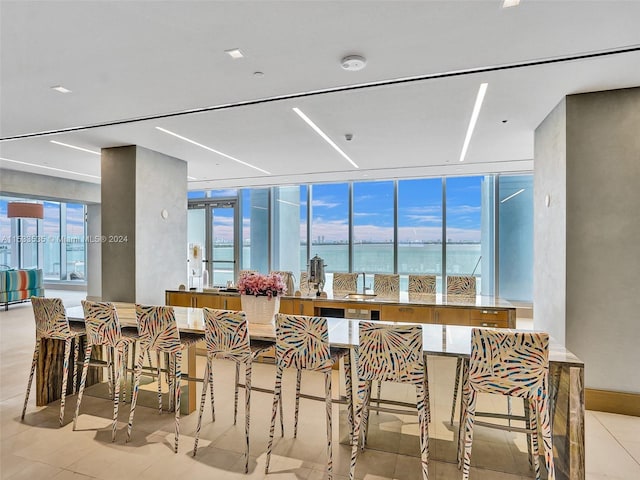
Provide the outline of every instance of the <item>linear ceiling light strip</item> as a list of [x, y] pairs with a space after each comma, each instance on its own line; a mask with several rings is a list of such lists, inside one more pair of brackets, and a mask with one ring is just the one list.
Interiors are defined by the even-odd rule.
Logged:
[[353, 85], [333, 87], [329, 88], [250, 100], [197, 108], [162, 114], [157, 114], [94, 124], [15, 135], [0, 138], [0, 142], [29, 138], [46, 136], [105, 127], [135, 123], [145, 121], [176, 117], [198, 113], [202, 113], [274, 102], [320, 95], [387, 86], [437, 79], [522, 68], [568, 62], [635, 52], [640, 51], [640, 44], [621, 48], [578, 54], [555, 57], [539, 60], [519, 62], [494, 66], [489, 66], [466, 69], [386, 80]]
[[238, 163], [251, 168], [259, 171], [268, 175], [272, 174], [265, 170], [219, 151], [188, 138], [166, 129], [156, 126], [156, 129], [199, 147], [217, 154]]

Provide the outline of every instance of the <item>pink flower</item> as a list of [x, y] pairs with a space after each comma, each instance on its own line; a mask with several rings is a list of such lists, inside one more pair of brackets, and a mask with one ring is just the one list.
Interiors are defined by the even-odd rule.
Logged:
[[283, 280], [279, 274], [272, 273], [267, 275], [252, 273], [241, 277], [238, 283], [238, 289], [241, 294], [259, 296], [277, 297], [279, 295], [286, 293], [286, 286]]

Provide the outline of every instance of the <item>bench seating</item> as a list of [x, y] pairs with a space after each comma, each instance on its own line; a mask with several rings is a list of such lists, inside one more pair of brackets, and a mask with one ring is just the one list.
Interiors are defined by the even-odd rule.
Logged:
[[6, 312], [10, 303], [20, 302], [28, 300], [32, 296], [44, 296], [43, 279], [43, 273], [42, 269], [29, 269], [27, 270], [0, 270], [0, 304], [4, 304]]

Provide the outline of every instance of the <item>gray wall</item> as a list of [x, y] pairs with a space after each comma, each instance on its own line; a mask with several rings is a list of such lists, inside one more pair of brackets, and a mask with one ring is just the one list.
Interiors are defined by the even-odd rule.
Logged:
[[[102, 255], [101, 253], [102, 247], [101, 243], [93, 242], [86, 243], [87, 257], [87, 299], [97, 301], [101, 300], [102, 294], [102, 282], [101, 263]], [[99, 238], [101, 234], [101, 206], [98, 204], [92, 204], [87, 206], [87, 236], [92, 239]]]
[[[566, 337], [565, 325], [566, 321], [565, 301], [566, 297], [566, 104], [564, 99], [547, 117], [535, 131], [534, 158], [534, 327], [548, 332], [559, 342], [565, 345]], [[545, 204], [545, 198], [548, 194], [550, 201], [548, 208]]]
[[[102, 235], [106, 239], [102, 246], [102, 295], [105, 300], [158, 304], [164, 304], [164, 291], [186, 282], [187, 208], [187, 162], [136, 146], [102, 149]], [[167, 219], [161, 216], [163, 210], [167, 211]]]
[[[166, 289], [176, 288], [181, 284], [186, 284], [187, 220], [187, 163], [183, 161], [137, 146], [136, 193], [136, 302], [164, 305]], [[165, 220], [161, 215], [162, 210], [166, 210], [169, 215]]]
[[100, 184], [72, 180], [37, 174], [6, 169], [0, 169], [0, 190], [2, 194], [72, 203], [100, 203]]
[[[563, 317], [540, 319], [541, 313], [565, 309], [564, 325], [554, 325], [555, 330], [564, 327], [567, 347], [585, 361], [585, 383], [588, 388], [640, 393], [640, 350], [637, 343], [640, 338], [640, 298], [637, 278], [640, 262], [640, 88], [568, 96], [563, 107], [565, 122], [550, 115], [536, 132], [536, 156], [535, 161], [536, 179], [536, 275], [554, 267], [563, 272], [549, 278], [536, 278], [534, 325], [538, 328], [556, 322]], [[556, 199], [552, 195], [550, 208], [545, 208], [539, 197], [549, 189], [553, 191], [564, 183], [566, 198], [566, 218], [554, 214]], [[547, 235], [559, 242], [558, 232], [564, 232], [565, 259], [560, 258], [561, 247], [539, 237]], [[556, 283], [567, 286], [565, 301], [552, 291]], [[562, 174], [566, 167], [565, 182], [559, 182], [556, 173]], [[566, 140], [565, 152], [554, 146], [562, 143]]]
[[106, 241], [102, 243], [102, 296], [105, 301], [136, 302], [135, 282], [136, 270], [136, 251], [135, 247], [136, 233], [136, 146], [131, 146], [102, 149], [101, 154], [102, 219], [101, 228], [104, 239], [125, 237], [127, 241], [111, 242]]

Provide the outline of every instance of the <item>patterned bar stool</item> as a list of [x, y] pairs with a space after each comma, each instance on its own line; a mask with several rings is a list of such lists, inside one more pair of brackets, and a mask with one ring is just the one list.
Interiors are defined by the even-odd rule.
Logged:
[[468, 480], [469, 474], [477, 393], [488, 393], [519, 397], [528, 400], [530, 408], [533, 413], [531, 420], [531, 430], [490, 424], [483, 422], [475, 422], [480, 425], [532, 434], [531, 442], [533, 450], [536, 479], [540, 480], [538, 436], [542, 436], [548, 476], [548, 480], [555, 480], [555, 476], [550, 419], [548, 382], [549, 368], [548, 358], [549, 350], [549, 334], [534, 332], [522, 332], [503, 329], [499, 330], [481, 329], [473, 328], [471, 336], [471, 351], [468, 372], [465, 376], [463, 391], [462, 417], [464, 425], [464, 436], [459, 434], [459, 468], [463, 468], [463, 479]]
[[308, 272], [304, 271], [303, 270], [300, 274], [300, 282], [299, 289], [301, 293], [302, 296], [308, 296], [311, 294], [311, 290], [308, 281]]
[[[359, 322], [359, 345], [357, 353], [358, 394], [359, 400], [355, 421], [355, 428], [349, 476], [350, 480], [354, 479], [360, 436], [366, 432], [368, 419], [372, 381], [390, 381], [416, 385], [417, 402], [416, 406], [419, 416], [421, 460], [423, 479], [428, 480], [428, 424], [429, 410], [426, 365], [423, 353], [422, 328], [420, 325], [402, 325], [382, 324], [374, 322]], [[366, 441], [362, 437], [362, 449]]]
[[397, 274], [374, 274], [374, 293], [376, 294], [378, 299], [389, 300], [399, 300], [399, 282], [400, 276]]
[[[145, 355], [148, 350], [155, 350], [169, 355], [169, 362], [168, 368], [170, 380], [169, 395], [174, 397], [175, 425], [175, 438], [174, 453], [178, 451], [180, 409], [181, 387], [181, 375], [182, 351], [198, 342], [203, 340], [203, 336], [197, 334], [179, 333], [177, 326], [173, 307], [136, 305], [136, 313], [140, 343], [140, 349], [136, 363], [135, 372], [135, 379], [126, 442], [130, 440], [138, 393], [143, 361]], [[158, 387], [159, 410], [162, 414], [162, 396], [159, 380]]]
[[[115, 441], [120, 393], [121, 373], [123, 366], [126, 367], [126, 362], [128, 347], [137, 340], [137, 334], [123, 336], [115, 306], [111, 303], [103, 302], [93, 302], [82, 300], [87, 336], [82, 374], [74, 418], [73, 430], [76, 430], [78, 416], [83, 395], [91, 353], [93, 346], [104, 346], [111, 350], [109, 357], [113, 363], [114, 375], [113, 379], [112, 392], [114, 406], [112, 432], [112, 442]], [[112, 370], [111, 361], [103, 366]]]
[[431, 300], [435, 298], [436, 292], [436, 275], [414, 275], [410, 274], [408, 277], [408, 293], [409, 301]]
[[[467, 300], [471, 299], [475, 300], [476, 292], [476, 278], [473, 276], [447, 276], [447, 297], [456, 300]], [[463, 359], [458, 357], [456, 364], [456, 370], [452, 404], [450, 420], [450, 424], [453, 425], [453, 421], [457, 400], [459, 387], [462, 374]], [[509, 400], [509, 411], [511, 411], [511, 404]]]
[[[238, 367], [242, 363], [245, 367], [245, 431], [246, 439], [245, 472], [248, 473], [249, 450], [250, 406], [252, 363], [258, 355], [274, 347], [274, 343], [259, 341], [250, 341], [245, 313], [241, 311], [216, 310], [204, 307], [203, 311], [205, 326], [205, 339], [207, 350], [207, 361], [205, 369], [203, 386], [193, 452], [193, 456], [196, 456], [208, 384], [210, 386], [212, 415], [213, 421], [215, 421], [213, 386], [213, 358], [232, 360]], [[238, 382], [236, 380], [235, 395], [237, 405]], [[234, 412], [234, 425], [236, 421], [236, 412]]]
[[317, 317], [276, 314], [276, 376], [270, 432], [265, 469], [265, 473], [268, 473], [273, 444], [277, 407], [282, 397], [282, 377], [284, 368], [296, 368], [298, 376], [295, 415], [294, 438], [297, 431], [298, 414], [299, 382], [301, 370], [306, 370], [324, 373], [325, 377], [325, 399], [327, 430], [327, 465], [328, 479], [331, 480], [333, 471], [332, 440], [332, 391], [331, 378], [333, 365], [337, 363], [341, 357], [344, 358], [346, 389], [348, 408], [348, 420], [352, 435], [353, 431], [353, 413], [350, 353], [349, 349], [333, 348], [329, 347], [327, 319], [323, 317]]
[[334, 298], [339, 297], [343, 297], [350, 293], [357, 293], [357, 285], [358, 273], [333, 273], [333, 294]]
[[[68, 375], [72, 341], [74, 341], [74, 368], [77, 364], [79, 348], [78, 343], [79, 338], [85, 335], [85, 328], [69, 324], [61, 298], [45, 298], [32, 296], [31, 300], [36, 326], [36, 341], [21, 419], [24, 420], [34, 374], [39, 359], [41, 339], [48, 339], [64, 340], [65, 344], [60, 412], [59, 419], [60, 427], [63, 423]], [[73, 378], [73, 391], [76, 392], [76, 374]]]

